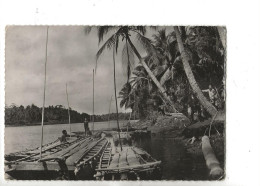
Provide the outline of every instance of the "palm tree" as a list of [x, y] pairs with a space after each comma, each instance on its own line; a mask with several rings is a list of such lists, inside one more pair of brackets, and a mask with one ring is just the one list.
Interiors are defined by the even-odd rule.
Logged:
[[[167, 35], [165, 29], [161, 29], [163, 30], [159, 30], [157, 34], [153, 35], [153, 39], [154, 39], [153, 43], [156, 49], [160, 51], [159, 59], [161, 62], [160, 67], [163, 68], [162, 74], [160, 80], [160, 84], [163, 86], [167, 80], [174, 76], [175, 71], [176, 71], [174, 67], [175, 64], [180, 62], [181, 60], [180, 56], [178, 55], [179, 53], [177, 46], [177, 42], [176, 37], [174, 32], [171, 33]], [[157, 69], [159, 68], [158, 66]]]
[[174, 29], [176, 36], [178, 44], [179, 50], [181, 54], [182, 61], [185, 72], [191, 87], [192, 87], [193, 92], [195, 93], [200, 102], [204, 107], [209, 114], [213, 116], [214, 116], [217, 114], [217, 110], [206, 98], [203, 94], [197, 83], [195, 79], [191, 68], [189, 63], [190, 59], [190, 58], [186, 51], [185, 50], [181, 36], [179, 29], [177, 26], [174, 26]]
[[125, 109], [131, 108], [131, 110], [134, 104], [134, 98], [133, 100], [134, 95], [131, 86], [129, 82], [125, 83], [127, 84], [124, 84], [122, 89], [120, 90], [118, 98], [121, 98], [120, 105], [121, 109], [123, 107], [125, 107]]
[[145, 61], [145, 58], [142, 58], [141, 56], [132, 42], [130, 38], [131, 35], [135, 35], [138, 40], [142, 45], [146, 49], [150, 51], [155, 51], [155, 50], [151, 44], [151, 41], [147, 38], [143, 36], [146, 32], [146, 27], [138, 26], [120, 26], [116, 27], [110, 26], [102, 26], [98, 28], [99, 44], [103, 39], [104, 37], [109, 31], [114, 30], [115, 32], [103, 45], [96, 54], [97, 60], [103, 52], [106, 49], [110, 50], [114, 47], [117, 54], [117, 52], [119, 43], [119, 39], [126, 40], [125, 46], [126, 44], [127, 58], [127, 68], [128, 80], [129, 78], [131, 66], [131, 62], [129, 53], [132, 52], [136, 55], [142, 65], [145, 69], [149, 76], [160, 91], [162, 94], [165, 100], [171, 107], [173, 111], [177, 112], [177, 111], [174, 106], [173, 103], [166, 93], [165, 89], [163, 88], [148, 66]]

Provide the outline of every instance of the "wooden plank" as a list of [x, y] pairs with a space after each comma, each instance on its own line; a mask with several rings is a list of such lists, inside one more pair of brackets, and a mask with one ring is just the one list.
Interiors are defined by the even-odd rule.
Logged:
[[63, 157], [67, 157], [76, 152], [81, 148], [83, 148], [88, 144], [89, 140], [85, 139], [87, 140], [83, 140], [76, 143], [60, 151], [54, 153], [50, 155], [48, 155], [41, 159], [41, 161], [45, 161], [53, 159], [62, 159]]
[[114, 168], [118, 167], [118, 166], [120, 155], [121, 154], [117, 153], [112, 157], [112, 160], [109, 166], [109, 168]]
[[[19, 162], [21, 163], [11, 165], [10, 169], [12, 169], [12, 171], [38, 171], [55, 170], [60, 170], [60, 166], [59, 166], [58, 162]], [[69, 170], [73, 170], [76, 168], [73, 166], [68, 167]]]
[[73, 154], [69, 157], [67, 158], [66, 163], [68, 165], [74, 165], [74, 164], [79, 162], [94, 146], [99, 142], [102, 140], [96, 140], [91, 142], [88, 145], [80, 149], [80, 150]]
[[162, 161], [155, 161], [157, 162], [153, 162], [139, 165], [130, 166], [122, 167], [118, 168], [120, 167], [114, 167], [114, 168], [109, 166], [109, 168], [100, 169], [96, 169], [96, 171], [103, 171], [118, 172], [118, 171], [122, 172], [131, 170], [135, 170], [139, 171], [138, 170], [142, 171], [142, 169], [146, 169], [147, 168], [156, 166], [162, 163], [160, 162]]
[[[42, 150], [42, 152], [44, 152], [53, 148], [54, 148], [70, 143], [72, 143], [78, 140], [78, 138], [73, 137], [66, 142], [68, 143], [62, 143], [59, 141], [56, 142], [52, 144], [45, 146]], [[30, 151], [27, 152], [27, 154], [29, 154], [40, 153], [40, 149], [38, 147], [37, 149]]]
[[130, 149], [129, 147], [127, 154], [127, 161], [129, 166], [140, 165], [140, 162], [137, 156], [131, 147]]
[[84, 161], [76, 166], [81, 166], [79, 165], [83, 163], [84, 164], [89, 161], [93, 158], [97, 156], [101, 153], [102, 149], [105, 148], [106, 144], [107, 146], [108, 141], [107, 140], [102, 142], [101, 141], [102, 146], [100, 146], [98, 151], [93, 155], [91, 156], [89, 156], [89, 154], [86, 155], [90, 157], [85, 158], [87, 159], [84, 158]]
[[128, 166], [127, 158], [127, 154], [128, 148], [123, 148], [125, 149], [122, 149], [121, 153], [120, 151], [119, 164], [118, 166], [119, 168], [122, 167]]
[[139, 148], [133, 147], [133, 149], [137, 154], [142, 155], [147, 155], [147, 153], [141, 149]]

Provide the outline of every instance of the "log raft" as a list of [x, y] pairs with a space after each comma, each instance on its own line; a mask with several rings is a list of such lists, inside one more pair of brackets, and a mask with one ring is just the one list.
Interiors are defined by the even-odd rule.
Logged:
[[[97, 172], [95, 176], [97, 180], [138, 180], [142, 179], [143, 180], [147, 180], [160, 179], [160, 167], [161, 161], [158, 161], [151, 157], [148, 153], [141, 149], [136, 147], [130, 146], [123, 146], [121, 151], [120, 147], [115, 147], [112, 145], [107, 148], [104, 152], [100, 159], [99, 165], [95, 172]], [[110, 149], [114, 147], [116, 149]]]
[[[77, 174], [81, 168], [95, 161], [99, 161], [98, 157], [99, 158], [108, 142], [106, 138], [95, 139], [91, 137], [80, 137], [69, 140], [65, 143], [55, 142], [45, 146], [42, 150], [42, 157], [40, 158], [39, 148], [31, 150], [9, 154], [10, 155], [6, 155], [5, 166], [5, 172], [9, 175], [15, 179], [28, 180], [32, 179], [34, 180], [41, 179], [39, 180], [64, 179], [77, 179]], [[90, 178], [94, 175], [84, 175]], [[88, 172], [89, 173], [93, 174], [93, 172]], [[96, 167], [92, 168], [95, 169]]]
[[153, 178], [159, 179], [160, 174], [158, 174], [154, 177], [153, 173], [159, 170], [161, 162], [154, 159], [145, 151], [136, 147], [130, 146], [124, 146], [122, 149], [116, 146], [112, 138], [107, 138], [103, 137], [99, 138], [87, 137], [76, 137], [68, 139], [66, 143], [54, 142], [56, 143], [51, 143], [42, 147], [42, 153], [40, 158], [40, 152], [38, 148], [6, 155], [5, 166], [5, 171], [7, 174], [15, 179], [22, 180], [47, 180], [62, 179], [77, 180], [110, 179], [115, 180], [148, 179], [153, 179]]

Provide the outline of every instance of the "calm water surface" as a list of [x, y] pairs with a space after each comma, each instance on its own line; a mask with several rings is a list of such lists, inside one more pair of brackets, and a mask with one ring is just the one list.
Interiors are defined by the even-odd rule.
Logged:
[[[23, 126], [19, 127], [6, 127], [5, 130], [5, 154], [7, 154], [13, 152], [21, 151], [27, 149], [35, 148], [40, 146], [41, 132], [41, 126]], [[62, 130], [67, 130], [68, 134], [70, 130], [69, 124], [57, 124], [55, 125], [44, 125], [44, 127], [43, 134], [44, 132], [43, 140], [43, 144], [49, 143], [58, 139], [62, 134]], [[96, 122], [94, 125], [94, 130], [105, 129], [109, 127], [114, 128], [118, 127], [116, 121], [110, 121], [110, 123], [106, 122]], [[84, 127], [83, 123], [74, 123], [72, 124], [71, 125], [71, 131], [73, 132], [84, 131]], [[120, 121], [120, 126], [123, 126], [126, 122], [127, 121]], [[93, 127], [93, 123], [89, 123], [90, 128], [92, 131]]]

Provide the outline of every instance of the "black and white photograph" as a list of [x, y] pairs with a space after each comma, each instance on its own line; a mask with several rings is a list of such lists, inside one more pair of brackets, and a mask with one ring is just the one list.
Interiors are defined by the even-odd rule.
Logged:
[[222, 181], [226, 179], [226, 67], [229, 62], [227, 58], [227, 39], [228, 28], [224, 26], [200, 25], [196, 26], [184, 25], [152, 26], [114, 25], [91, 26], [87, 25], [74, 26], [36, 25], [25, 26], [17, 25], [7, 25], [5, 29], [5, 80], [4, 131], [4, 180], [93, 180], [97, 181], [165, 180], [170, 181], [183, 180], [188, 181], [193, 180], [197, 181], [208, 180]]

